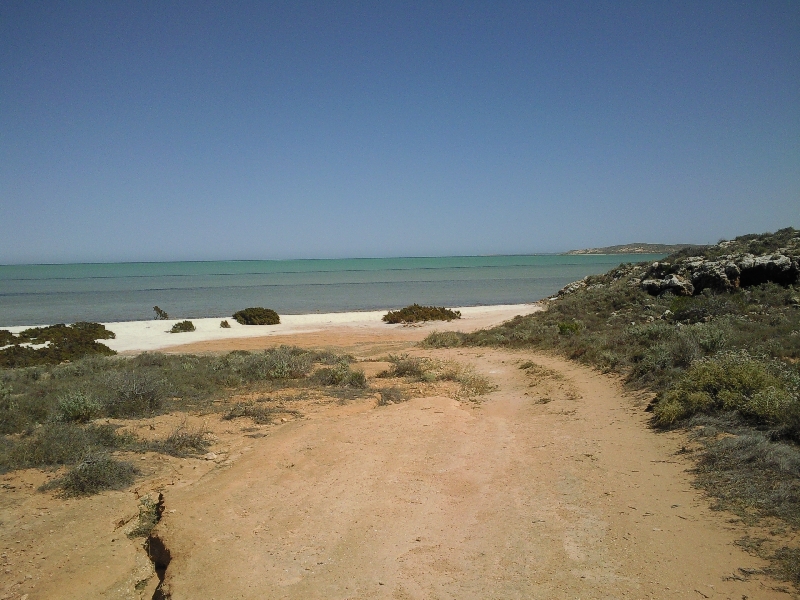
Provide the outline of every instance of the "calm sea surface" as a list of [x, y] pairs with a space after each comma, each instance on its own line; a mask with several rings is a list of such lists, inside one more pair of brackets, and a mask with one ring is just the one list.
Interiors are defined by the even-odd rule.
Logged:
[[225, 317], [240, 309], [252, 306], [266, 306], [284, 314], [294, 314], [398, 308], [415, 302], [428, 305], [465, 306], [528, 303], [547, 297], [569, 283], [590, 274], [602, 273], [621, 263], [658, 260], [662, 255], [630, 255], [574, 256], [556, 255], [260, 261], [240, 261], [42, 265], [0, 265], [0, 326], [43, 324], [82, 321], [112, 322], [151, 319], [154, 315], [152, 308], [156, 304], [175, 318]]

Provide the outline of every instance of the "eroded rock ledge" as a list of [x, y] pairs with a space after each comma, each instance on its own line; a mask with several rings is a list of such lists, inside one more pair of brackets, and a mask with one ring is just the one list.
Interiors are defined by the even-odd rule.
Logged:
[[654, 262], [643, 276], [641, 282], [642, 288], [652, 295], [658, 295], [668, 291], [678, 295], [695, 295], [706, 289], [717, 291], [729, 291], [739, 288], [771, 282], [789, 286], [800, 281], [800, 256], [796, 253], [790, 253], [790, 249], [781, 249], [785, 251], [758, 256], [750, 254], [738, 254], [726, 255], [714, 260], [708, 260], [701, 257], [689, 257], [673, 262]]

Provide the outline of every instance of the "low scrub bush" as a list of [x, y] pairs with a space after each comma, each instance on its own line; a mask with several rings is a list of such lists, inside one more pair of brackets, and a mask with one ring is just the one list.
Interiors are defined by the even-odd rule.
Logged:
[[772, 557], [771, 557], [776, 566], [770, 572], [785, 581], [790, 581], [796, 586], [800, 586], [800, 548], [784, 547], [778, 549]]
[[795, 526], [800, 526], [800, 504], [797, 500], [800, 495], [800, 448], [794, 444], [774, 441], [768, 433], [745, 427], [738, 423], [736, 415], [731, 413], [724, 413], [717, 415], [699, 415], [687, 421], [694, 438], [703, 445], [695, 471], [698, 484], [711, 492], [717, 499], [720, 508], [732, 510], [748, 520], [755, 516], [773, 516], [783, 518]]
[[352, 370], [347, 362], [341, 362], [332, 367], [326, 367], [316, 370], [312, 376], [313, 381], [322, 385], [331, 386], [341, 386], [359, 388], [367, 388], [367, 383], [365, 375], [361, 370]]
[[296, 347], [281, 346], [256, 354], [243, 353], [229, 355], [228, 362], [234, 370], [247, 380], [252, 381], [295, 379], [305, 377], [310, 371], [314, 362], [314, 357], [312, 353]]
[[268, 404], [269, 398], [264, 398], [254, 402], [236, 403], [223, 415], [223, 420], [231, 420], [239, 418], [250, 418], [255, 424], [269, 424], [273, 422], [276, 415], [281, 414], [290, 414], [298, 417], [301, 413], [295, 410], [290, 410], [283, 407]]
[[158, 320], [168, 320], [169, 318], [169, 314], [157, 306], [154, 306], [153, 309], [155, 313], [155, 319]]
[[222, 320], [220, 324], [220, 328], [225, 328], [227, 329], [231, 328], [231, 327], [228, 321], [226, 320]]
[[133, 417], [150, 416], [159, 412], [164, 405], [167, 395], [167, 389], [166, 382], [149, 372], [124, 371], [110, 374], [106, 379], [107, 394], [104, 403], [106, 413], [113, 417]]
[[379, 389], [380, 397], [378, 401], [378, 406], [384, 406], [403, 402], [408, 399], [402, 389], [396, 386]]
[[405, 377], [422, 378], [430, 362], [430, 359], [415, 357], [410, 357], [405, 353], [400, 355], [389, 355], [388, 359], [392, 364], [391, 368], [378, 374], [378, 377]]
[[391, 377], [403, 377], [425, 382], [446, 381], [453, 381], [460, 384], [461, 393], [469, 397], [486, 394], [496, 389], [488, 378], [476, 373], [471, 367], [452, 361], [441, 361], [428, 358], [410, 357], [406, 354], [396, 356], [390, 354], [389, 361], [393, 363], [391, 368], [378, 374], [378, 377], [386, 378]]
[[582, 328], [582, 324], [576, 321], [563, 321], [558, 323], [558, 328], [559, 334], [567, 336], [574, 335], [580, 332]]
[[659, 425], [669, 425], [698, 413], [735, 412], [747, 419], [751, 419], [759, 423], [786, 429], [790, 435], [800, 436], [800, 374], [777, 361], [754, 357], [744, 351], [722, 353], [714, 357], [698, 361], [690, 366], [672, 388], [662, 393], [654, 408], [654, 418]]
[[56, 419], [62, 421], [68, 421], [84, 423], [89, 421], [101, 415], [103, 411], [103, 406], [92, 396], [81, 391], [70, 391], [59, 398], [56, 410]]
[[275, 325], [280, 323], [280, 318], [276, 311], [261, 307], [253, 307], [238, 311], [233, 314], [233, 318], [239, 323], [243, 325]]
[[161, 440], [157, 440], [149, 443], [148, 448], [154, 451], [178, 457], [183, 457], [205, 453], [210, 445], [210, 441], [208, 437], [208, 432], [203, 428], [191, 428], [184, 422], [178, 426], [165, 438]]
[[435, 348], [449, 348], [461, 346], [464, 342], [465, 334], [459, 332], [447, 331], [440, 332], [438, 331], [434, 331], [427, 336], [423, 341], [421, 345], [424, 347]]
[[382, 317], [382, 320], [390, 324], [403, 323], [412, 323], [436, 320], [443, 321], [449, 321], [462, 318], [460, 311], [456, 311], [442, 307], [428, 306], [421, 306], [416, 303], [396, 311], [390, 311]]
[[[275, 385], [313, 385], [315, 381], [306, 379], [316, 365], [335, 367], [341, 363], [349, 364], [351, 358], [330, 352], [317, 352], [289, 346], [281, 346], [257, 353], [235, 352], [220, 356], [169, 355], [158, 353], [145, 353], [132, 357], [88, 357], [66, 364], [0, 370], [0, 434], [22, 433], [50, 421], [79, 422], [101, 417], [134, 418], [151, 416], [175, 409], [204, 408], [214, 399], [228, 394], [231, 388], [250, 386], [260, 388]], [[357, 379], [350, 379], [350, 385], [358, 385]]]
[[[16, 368], [55, 364], [78, 359], [88, 355], [112, 355], [116, 353], [103, 344], [95, 341], [101, 339], [113, 339], [116, 335], [98, 323], [79, 322], [68, 326], [63, 324], [26, 329], [10, 339], [4, 336], [5, 343], [0, 346], [12, 345], [0, 350], [0, 368]], [[20, 346], [24, 343], [41, 347]]]
[[91, 425], [83, 427], [73, 423], [52, 422], [37, 427], [30, 433], [10, 443], [7, 447], [0, 469], [4, 470], [20, 468], [52, 466], [74, 464], [83, 456], [92, 452], [119, 449], [134, 445], [134, 436], [119, 435], [113, 425]]
[[137, 472], [134, 466], [127, 462], [119, 461], [105, 454], [85, 456], [81, 462], [71, 469], [67, 473], [43, 486], [42, 490], [58, 489], [63, 497], [89, 496], [111, 488], [117, 490], [126, 488], [132, 484]]
[[169, 333], [194, 332], [196, 329], [192, 321], [184, 320], [173, 325]]

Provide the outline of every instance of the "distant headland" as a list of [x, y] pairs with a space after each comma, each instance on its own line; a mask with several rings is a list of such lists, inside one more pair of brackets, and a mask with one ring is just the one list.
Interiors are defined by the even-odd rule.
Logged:
[[701, 249], [707, 246], [688, 244], [671, 244], [632, 243], [630, 244], [609, 246], [605, 247], [571, 250], [563, 254], [568, 255], [609, 254], [670, 254], [686, 248], [694, 248]]

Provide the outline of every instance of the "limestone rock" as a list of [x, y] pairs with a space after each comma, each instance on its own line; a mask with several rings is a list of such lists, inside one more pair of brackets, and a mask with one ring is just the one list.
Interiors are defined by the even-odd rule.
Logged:
[[676, 295], [682, 295], [687, 296], [693, 294], [694, 290], [693, 284], [673, 274], [662, 279], [646, 279], [641, 281], [641, 287], [651, 295], [659, 295], [669, 291]]

